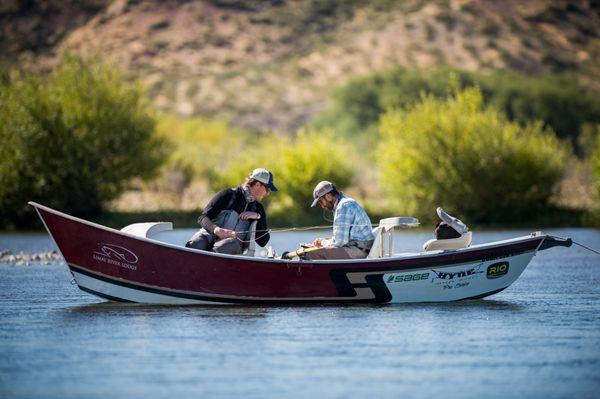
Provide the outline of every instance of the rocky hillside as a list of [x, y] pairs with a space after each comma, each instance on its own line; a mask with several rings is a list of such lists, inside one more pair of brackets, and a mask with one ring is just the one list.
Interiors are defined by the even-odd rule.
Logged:
[[49, 69], [63, 51], [99, 56], [121, 66], [133, 76], [147, 84], [157, 108], [184, 115], [204, 115], [229, 117], [237, 125], [259, 130], [272, 129], [285, 131], [298, 128], [326, 106], [332, 89], [349, 78], [400, 65], [424, 68], [449, 65], [470, 70], [513, 69], [531, 73], [568, 70], [576, 73], [589, 86], [600, 88], [600, 4], [596, 1], [445, 0], [435, 1], [352, 0], [342, 1], [308, 0], [247, 0], [164, 1], [152, 0], [90, 0], [84, 1], [62, 0], [0, 1], [0, 49], [3, 67]]

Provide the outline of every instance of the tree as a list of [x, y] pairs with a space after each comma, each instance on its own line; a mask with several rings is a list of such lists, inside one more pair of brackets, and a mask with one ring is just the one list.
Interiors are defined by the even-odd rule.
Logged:
[[547, 207], [554, 186], [562, 176], [565, 162], [569, 154], [569, 146], [559, 141], [550, 130], [544, 130], [540, 122], [522, 126], [506, 119], [498, 110], [490, 108], [484, 109], [481, 92], [477, 89], [466, 89], [445, 100], [427, 97], [413, 107], [388, 111], [383, 117], [381, 123], [380, 173], [383, 189], [392, 208], [404, 214], [432, 215], [436, 206], [441, 206], [471, 222], [514, 222], [526, 220]]
[[166, 141], [154, 135], [155, 121], [144, 99], [142, 88], [130, 82], [120, 72], [97, 61], [88, 62], [67, 54], [52, 73], [44, 79], [40, 75], [28, 74], [0, 83], [0, 164], [0, 226], [16, 226], [29, 220], [32, 214], [26, 203], [30, 199], [64, 211], [81, 215], [90, 214], [100, 211], [104, 203], [118, 196], [132, 177], [148, 178], [154, 175], [169, 150]]

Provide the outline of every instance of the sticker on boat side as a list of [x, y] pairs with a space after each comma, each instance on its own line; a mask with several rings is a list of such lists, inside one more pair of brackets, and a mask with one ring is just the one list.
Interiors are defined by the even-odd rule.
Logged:
[[459, 279], [466, 277], [475, 275], [484, 272], [480, 270], [481, 265], [465, 270], [457, 271], [451, 271], [453, 272], [447, 271], [448, 272], [432, 270], [438, 278], [436, 279], [445, 280], [452, 280], [456, 278]]
[[426, 273], [407, 274], [393, 275], [395, 274], [390, 275], [385, 279], [386, 283], [391, 283], [408, 282], [413, 281], [428, 280], [430, 273], [428, 272]]
[[136, 264], [138, 263], [139, 259], [135, 253], [128, 249], [117, 245], [104, 243], [98, 243], [96, 251], [94, 251], [92, 255], [93, 259], [98, 261], [132, 270], [137, 270]]
[[431, 270], [436, 275], [430, 280], [433, 284], [440, 287], [444, 290], [455, 289], [469, 286], [471, 281], [484, 272], [480, 269], [482, 264], [477, 265], [477, 266], [467, 269], [456, 271], [443, 271]]
[[486, 278], [489, 279], [494, 279], [499, 278], [507, 274], [509, 269], [509, 262], [505, 261], [504, 262], [500, 262], [492, 264], [493, 265], [488, 266], [486, 273]]

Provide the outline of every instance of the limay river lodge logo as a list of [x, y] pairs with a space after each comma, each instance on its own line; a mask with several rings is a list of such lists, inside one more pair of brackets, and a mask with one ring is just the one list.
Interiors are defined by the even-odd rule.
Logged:
[[93, 259], [98, 261], [132, 270], [137, 270], [137, 264], [139, 260], [138, 256], [133, 252], [126, 248], [117, 245], [104, 243], [98, 243], [97, 250], [93, 252]]

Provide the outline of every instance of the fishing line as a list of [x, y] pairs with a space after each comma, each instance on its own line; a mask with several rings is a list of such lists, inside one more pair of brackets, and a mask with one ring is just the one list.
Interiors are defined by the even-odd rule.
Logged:
[[595, 249], [588, 247], [580, 243], [573, 240], [572, 239], [572, 243], [577, 245], [594, 253], [598, 255], [600, 255], [600, 251], [595, 250]]
[[[282, 228], [261, 230], [255, 230], [255, 233], [264, 232], [259, 236], [254, 238], [254, 242], [270, 233], [277, 233], [295, 231], [301, 231], [329, 229], [333, 227], [330, 225], [323, 225], [319, 226], [299, 227]], [[362, 226], [360, 227], [368, 226], [372, 228], [378, 227], [378, 224], [370, 224], [372, 225], [364, 224], [344, 224], [338, 226], [343, 227], [347, 227]], [[253, 240], [243, 240], [238, 237], [236, 237], [240, 242], [245, 243], [249, 243]], [[252, 230], [247, 230], [245, 231], [235, 231], [238, 233], [250, 233]]]
[[[330, 229], [333, 227], [330, 225], [314, 225], [316, 226], [300, 227], [276, 228], [264, 230], [260, 229], [254, 230], [257, 232], [270, 232], [274, 233], [294, 231], [304, 231], [321, 229]], [[369, 226], [372, 228], [378, 227], [378, 224], [362, 224], [341, 224], [337, 226], [342, 227], [367, 226]], [[251, 231], [249, 230], [245, 231], [236, 231], [239, 233], [246, 233]]]
[[[329, 222], [333, 222], [333, 219], [328, 219], [327, 214], [328, 211], [325, 209], [323, 209], [322, 214], [323, 219]], [[332, 214], [334, 213], [332, 212], [331, 212]]]

